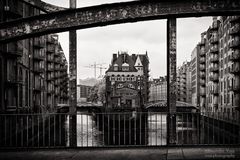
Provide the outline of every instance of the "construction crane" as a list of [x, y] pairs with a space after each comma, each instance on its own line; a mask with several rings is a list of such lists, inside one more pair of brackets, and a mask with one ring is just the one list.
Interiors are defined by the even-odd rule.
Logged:
[[100, 75], [102, 78], [102, 69], [108, 69], [106, 67], [102, 67], [103, 64], [106, 64], [104, 63], [98, 64], [97, 65], [95, 61], [94, 64], [92, 64], [88, 66], [83, 66], [89, 68], [93, 68], [94, 70], [94, 77], [96, 80], [96, 72], [97, 68], [100, 69]]

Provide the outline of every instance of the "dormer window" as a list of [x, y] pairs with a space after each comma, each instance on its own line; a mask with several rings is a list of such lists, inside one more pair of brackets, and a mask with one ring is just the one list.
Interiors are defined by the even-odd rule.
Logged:
[[129, 64], [125, 63], [123, 63], [122, 67], [122, 71], [129, 71]]
[[114, 71], [118, 71], [118, 64], [114, 64]]

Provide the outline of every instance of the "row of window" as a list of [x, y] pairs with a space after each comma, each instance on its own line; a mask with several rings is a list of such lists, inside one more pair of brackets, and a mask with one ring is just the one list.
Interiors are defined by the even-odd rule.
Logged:
[[113, 81], [136, 81], [136, 77], [111, 77], [110, 80]]

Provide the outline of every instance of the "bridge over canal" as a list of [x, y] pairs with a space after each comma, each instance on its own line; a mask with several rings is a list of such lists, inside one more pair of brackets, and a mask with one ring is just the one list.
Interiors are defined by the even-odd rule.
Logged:
[[[189, 118], [185, 119], [177, 116], [177, 110], [183, 106], [177, 107], [176, 94], [176, 38], [176, 19], [183, 17], [219, 16], [240, 15], [240, 0], [146, 0], [141, 0], [109, 4], [80, 8], [76, 8], [76, 0], [70, 0], [70, 9], [63, 8], [44, 3], [38, 4], [31, 0], [21, 0], [21, 2], [30, 4], [39, 8], [46, 13], [38, 16], [17, 19], [0, 23], [0, 43], [5, 43], [48, 34], [61, 32], [70, 31], [70, 42], [69, 46], [70, 50], [69, 60], [70, 76], [70, 115], [55, 114], [43, 115], [34, 114], [28, 115], [1, 115], [1, 122], [4, 123], [0, 127], [3, 127], [5, 132], [1, 132], [1, 136], [7, 137], [2, 143], [10, 148], [21, 147], [26, 143], [26, 148], [39, 147], [43, 144], [43, 146], [49, 148], [58, 146], [55, 143], [51, 145], [57, 136], [57, 133], [62, 134], [66, 132], [61, 132], [61, 127], [68, 122], [69, 124], [69, 134], [64, 137], [68, 137], [69, 144], [67, 147], [77, 147], [77, 100], [76, 102], [77, 64], [76, 58], [77, 56], [76, 29], [83, 29], [125, 23], [161, 19], [167, 19], [167, 87], [167, 97], [166, 106], [167, 115], [165, 123], [166, 127], [166, 146], [173, 145], [180, 147], [177, 143], [179, 135], [183, 135], [186, 131], [189, 136]], [[226, 138], [231, 137], [227, 134], [220, 134], [217, 138], [222, 139], [224, 144], [235, 144], [239, 145], [240, 139], [239, 122], [237, 127], [230, 129], [233, 134], [233, 138], [226, 143]], [[216, 139], [215, 132], [214, 121], [207, 118], [208, 124], [214, 127], [208, 127], [206, 132], [213, 138], [213, 143]], [[193, 128], [200, 124], [196, 115], [191, 117]], [[144, 118], [147, 120], [146, 126], [153, 126], [150, 113], [150, 124], [147, 117]], [[133, 119], [128, 126], [133, 126], [136, 124], [132, 115], [126, 115]], [[211, 144], [209, 139], [208, 142], [193, 144], [196, 146]], [[152, 104], [147, 108], [157, 108], [158, 104]], [[53, 126], [57, 119], [60, 122], [58, 126]], [[217, 132], [222, 133], [221, 130], [226, 130], [225, 125]], [[237, 150], [238, 154], [234, 152], [234, 158], [238, 156], [239, 150]], [[159, 121], [159, 116], [156, 115], [155, 121]], [[136, 127], [132, 127], [136, 136]], [[42, 136], [43, 138], [41, 143], [38, 138]], [[38, 145], [34, 144], [35, 140], [38, 140]], [[120, 122], [118, 126], [125, 125]], [[183, 132], [178, 132], [181, 127]], [[60, 129], [56, 133], [56, 127]], [[15, 146], [12, 138], [15, 138]], [[148, 130], [153, 131], [153, 127]], [[18, 121], [22, 123], [13, 123]], [[27, 143], [28, 139], [32, 141]], [[62, 140], [60, 135], [59, 141]], [[84, 127], [85, 123], [81, 123]], [[132, 136], [131, 132], [128, 136]], [[113, 127], [116, 124], [112, 123]], [[196, 132], [197, 135], [201, 133]], [[44, 144], [48, 142], [49, 145]]]

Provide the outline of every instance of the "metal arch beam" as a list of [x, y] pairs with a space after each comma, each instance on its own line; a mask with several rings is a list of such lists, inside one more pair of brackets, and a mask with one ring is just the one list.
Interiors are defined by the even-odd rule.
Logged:
[[34, 6], [35, 7], [36, 7], [44, 12], [48, 13], [60, 11], [68, 9], [68, 8], [61, 7], [47, 3], [42, 1], [38, 2], [36, 2], [32, 0], [21, 0], [21, 1]]
[[0, 24], [0, 42], [7, 41], [23, 39], [46, 34], [67, 31], [77, 29], [81, 29], [115, 24], [160, 19], [168, 18], [172, 17], [176, 18], [185, 17], [197, 17], [202, 16], [223, 15], [227, 15], [240, 14], [240, 0], [168, 0], [149, 0], [147, 1], [137, 1], [125, 2], [101, 5], [75, 9], [70, 9], [63, 11], [56, 12], [27, 18], [7, 22]]

